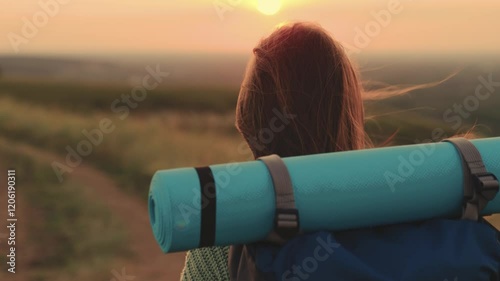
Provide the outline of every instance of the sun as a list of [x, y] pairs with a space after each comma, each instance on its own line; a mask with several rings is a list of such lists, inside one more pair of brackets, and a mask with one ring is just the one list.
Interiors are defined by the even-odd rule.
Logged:
[[279, 12], [281, 8], [281, 0], [258, 0], [257, 9], [262, 13], [266, 15], [273, 15]]

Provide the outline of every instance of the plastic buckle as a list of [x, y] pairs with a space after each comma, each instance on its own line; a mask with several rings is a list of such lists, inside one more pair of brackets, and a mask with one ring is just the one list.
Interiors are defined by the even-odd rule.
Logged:
[[499, 190], [499, 183], [497, 178], [494, 174], [487, 172], [486, 173], [478, 174], [474, 174], [472, 178], [475, 184], [477, 194], [489, 201], [494, 199]]
[[285, 239], [289, 239], [298, 234], [300, 229], [299, 220], [299, 214], [297, 209], [276, 209], [275, 222], [275, 232], [280, 236]]

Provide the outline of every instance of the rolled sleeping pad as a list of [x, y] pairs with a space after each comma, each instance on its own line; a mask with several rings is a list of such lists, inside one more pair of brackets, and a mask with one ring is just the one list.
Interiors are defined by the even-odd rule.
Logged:
[[[451, 143], [443, 142], [310, 155], [282, 158], [288, 169], [293, 186], [296, 207], [299, 213], [301, 230], [305, 232], [324, 230], [335, 231], [416, 221], [435, 218], [453, 218], [461, 215], [463, 200], [463, 169], [460, 155]], [[271, 176], [265, 164], [259, 160], [247, 162], [216, 165], [199, 169], [187, 168], [157, 171], [152, 180], [149, 196], [150, 219], [154, 234], [162, 250], [167, 253], [214, 245], [218, 246], [250, 243], [264, 240], [274, 227], [275, 203], [275, 193]], [[472, 140], [482, 157], [487, 171], [500, 176], [500, 137]], [[500, 196], [496, 196], [480, 214], [487, 215], [500, 212]], [[215, 184], [211, 186], [206, 184], [211, 178]]]

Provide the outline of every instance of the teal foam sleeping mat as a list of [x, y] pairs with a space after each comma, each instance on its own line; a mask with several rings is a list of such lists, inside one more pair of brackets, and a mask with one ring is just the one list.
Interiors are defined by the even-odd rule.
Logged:
[[[320, 230], [342, 230], [407, 222], [436, 218], [451, 218], [461, 215], [464, 193], [463, 182], [464, 176], [460, 154], [451, 143], [443, 142], [341, 152], [283, 158], [292, 183], [296, 207], [300, 218], [300, 229], [305, 232]], [[150, 219], [154, 234], [162, 250], [168, 252], [182, 251], [210, 245], [221, 245], [243, 244], [264, 240], [273, 229], [276, 203], [272, 177], [266, 165], [260, 160], [246, 162], [216, 165], [202, 168], [186, 168], [157, 171], [153, 177], [149, 195], [149, 205]], [[486, 170], [500, 176], [500, 138], [471, 140], [481, 154]], [[500, 212], [500, 196], [496, 196], [480, 213], [486, 215]], [[213, 233], [208, 239], [204, 232]], [[212, 186], [203, 186], [208, 182], [213, 182]]]

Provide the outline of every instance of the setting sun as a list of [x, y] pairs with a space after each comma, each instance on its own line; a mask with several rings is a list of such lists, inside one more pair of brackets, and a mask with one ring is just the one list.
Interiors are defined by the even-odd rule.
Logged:
[[281, 5], [281, 0], [258, 0], [257, 9], [262, 13], [266, 15], [273, 15], [280, 11]]

